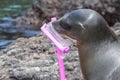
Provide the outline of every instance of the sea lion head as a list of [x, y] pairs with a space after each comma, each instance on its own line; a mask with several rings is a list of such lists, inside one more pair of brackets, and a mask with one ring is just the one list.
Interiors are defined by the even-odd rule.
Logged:
[[96, 39], [99, 40], [104, 39], [110, 36], [111, 34], [110, 28], [109, 28], [107, 23], [101, 15], [95, 11], [90, 9], [78, 9], [80, 10], [75, 10], [66, 14], [62, 17], [56, 21], [52, 23], [54, 24], [53, 25], [55, 29], [56, 30], [60, 33], [64, 34], [70, 37], [79, 41], [81, 39], [85, 41], [85, 40], [88, 41], [92, 41], [90, 40], [96, 41]]

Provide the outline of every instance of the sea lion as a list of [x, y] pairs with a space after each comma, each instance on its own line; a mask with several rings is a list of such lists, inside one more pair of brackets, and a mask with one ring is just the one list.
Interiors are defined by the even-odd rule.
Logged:
[[85, 79], [86, 80], [120, 80], [120, 42], [118, 38], [115, 33], [111, 30], [109, 26], [105, 20], [100, 14], [93, 10], [89, 9], [78, 9], [80, 10], [75, 10], [70, 12], [66, 14], [61, 18], [54, 22], [52, 24], [55, 30], [56, 30], [60, 33], [64, 34], [72, 38], [77, 40], [78, 47], [79, 53], [79, 57], [82, 70], [83, 75]]

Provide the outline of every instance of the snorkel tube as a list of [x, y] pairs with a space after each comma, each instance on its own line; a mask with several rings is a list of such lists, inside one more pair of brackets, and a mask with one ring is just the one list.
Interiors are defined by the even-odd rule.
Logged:
[[41, 28], [42, 32], [46, 33], [45, 34], [56, 47], [56, 49], [58, 61], [59, 66], [60, 74], [61, 79], [59, 80], [66, 80], [65, 71], [64, 66], [64, 62], [62, 56], [62, 54], [67, 53], [71, 50], [70, 49], [69, 47], [71, 43], [71, 42], [67, 40], [69, 39], [65, 39], [61, 37], [58, 33], [53, 27], [52, 22], [56, 21], [56, 18], [51, 18], [51, 22], [47, 23], [49, 24], [44, 24]]

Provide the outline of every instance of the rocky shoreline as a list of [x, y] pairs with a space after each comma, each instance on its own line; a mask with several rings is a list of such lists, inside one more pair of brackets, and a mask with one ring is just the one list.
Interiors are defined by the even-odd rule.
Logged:
[[[0, 54], [0, 70], [1, 68], [0, 75], [0, 80], [59, 80], [59, 75], [57, 59], [56, 57], [57, 57], [55, 53], [55, 48], [43, 34], [28, 38], [20, 38], [16, 40], [16, 41], [11, 44], [10, 44], [8, 48], [1, 51]], [[71, 49], [70, 53], [65, 55], [64, 62], [65, 60], [65, 66], [67, 78], [69, 80], [81, 80], [83, 79], [82, 74], [80, 74], [78, 53], [77, 50], [75, 42], [71, 47]]]
[[[58, 68], [57, 57], [55, 53], [55, 47], [52, 45], [44, 34], [40, 34], [33, 37], [27, 38], [19, 38], [9, 45], [8, 48], [1, 51], [0, 52], [0, 72], [0, 80], [59, 80], [59, 73]], [[84, 80], [82, 75], [81, 70], [79, 67], [80, 66], [79, 62], [77, 46], [76, 45], [76, 41], [72, 40], [73, 42], [72, 46], [71, 44], [71, 49], [70, 53], [65, 55], [64, 62], [65, 60], [65, 66], [67, 78], [69, 80]], [[120, 23], [118, 23], [112, 28], [119, 37], [120, 35]]]
[[22, 24], [33, 24], [34, 26], [34, 27], [38, 28], [44, 23], [49, 21], [51, 17], [55, 17], [59, 18], [63, 16], [64, 14], [73, 10], [83, 8], [87, 8], [95, 10], [101, 14], [106, 20], [110, 26], [113, 26], [116, 22], [120, 22], [120, 17], [117, 16], [120, 16], [120, 1], [118, 0], [74, 0], [76, 1], [71, 0], [67, 1], [69, 0], [38, 0], [31, 6], [33, 7], [29, 8], [27, 12], [24, 16], [16, 18], [15, 22]]
[[[19, 38], [9, 45], [8, 48], [5, 49], [0, 51], [0, 80], [59, 80], [59, 75], [57, 59], [55, 52], [55, 48], [49, 41], [44, 34], [40, 33], [41, 34], [32, 37], [26, 38], [22, 38], [24, 37]], [[19, 17], [15, 20], [16, 23], [21, 24], [30, 24], [34, 25], [34, 28], [39, 28], [43, 23], [48, 21], [51, 18], [49, 17], [57, 16], [58, 18], [62, 16], [65, 13], [74, 9], [81, 8], [90, 8], [88, 7], [94, 8], [92, 9], [102, 10], [101, 12], [104, 13], [110, 13], [108, 9], [108, 11], [103, 9], [101, 9], [103, 7], [101, 6], [95, 5], [98, 3], [100, 4], [99, 0], [92, 0], [95, 2], [90, 4], [89, 5], [90, 6], [85, 6], [83, 5], [88, 5], [89, 2], [86, 1], [88, 0], [85, 0], [84, 4], [82, 0], [75, 0], [78, 2], [74, 2], [73, 0], [38, 0], [38, 2], [33, 4], [32, 8], [29, 9], [26, 15]], [[65, 65], [67, 80], [84, 80], [82, 75], [79, 62], [77, 46], [76, 47], [76, 43], [73, 39], [73, 44], [71, 45], [71, 49], [70, 53], [65, 55], [64, 62], [65, 60]], [[113, 20], [112, 24], [115, 23], [116, 23], [112, 28], [117, 35], [120, 36], [120, 22], [119, 18], [116, 18], [116, 20]], [[119, 16], [119, 14], [115, 14], [116, 13], [116, 9], [117, 7], [112, 7], [113, 8], [115, 9], [115, 11], [113, 11], [114, 14], [112, 15]], [[105, 19], [107, 19], [109, 23], [110, 18], [113, 19], [116, 17], [113, 18], [108, 15], [110, 17]], [[112, 1], [112, 2], [108, 4], [115, 3], [114, 0], [110, 0]], [[107, 6], [111, 8], [112, 5]], [[102, 15], [104, 16], [106, 14]], [[52, 5], [55, 4], [54, 6]]]

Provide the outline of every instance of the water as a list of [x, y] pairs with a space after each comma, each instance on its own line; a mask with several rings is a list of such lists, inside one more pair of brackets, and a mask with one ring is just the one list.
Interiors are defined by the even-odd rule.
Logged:
[[[31, 7], [32, 3], [37, 0], [0, 0], [0, 50], [8, 47], [7, 46], [7, 45], [12, 42], [16, 39], [20, 37], [29, 37], [39, 33], [38, 31], [32, 30], [26, 30], [22, 32], [24, 33], [13, 33], [16, 31], [10, 27], [12, 27], [12, 24], [11, 23], [16, 17], [21, 15], [24, 14], [25, 10], [26, 12], [28, 8]], [[3, 31], [4, 29], [7, 30], [9, 28], [11, 28], [10, 30], [12, 30], [8, 32], [10, 33], [8, 33]]]
[[10, 20], [11, 21], [12, 20], [11, 15], [12, 17], [20, 14], [22, 13], [20, 12], [22, 12], [27, 9], [27, 8], [31, 6], [31, 4], [35, 1], [33, 0], [0, 0], [0, 20]]

